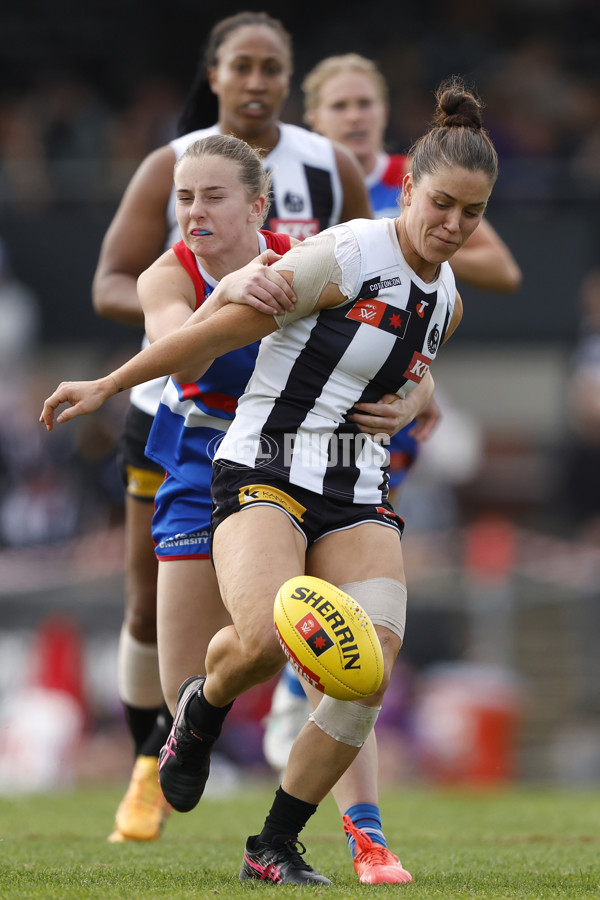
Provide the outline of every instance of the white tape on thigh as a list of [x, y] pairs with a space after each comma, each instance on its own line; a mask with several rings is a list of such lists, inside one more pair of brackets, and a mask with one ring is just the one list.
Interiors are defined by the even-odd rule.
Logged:
[[163, 702], [163, 696], [160, 682], [158, 658], [158, 649], [156, 644], [145, 644], [132, 637], [127, 628], [123, 625], [120, 636], [118, 658], [118, 687], [121, 700], [129, 706], [145, 709], [161, 706]]
[[388, 628], [403, 640], [405, 629], [407, 598], [406, 587], [399, 580], [383, 577], [355, 582], [340, 585], [340, 589], [347, 593], [361, 605], [374, 624]]
[[362, 747], [375, 725], [381, 707], [367, 707], [355, 701], [341, 701], [328, 696], [324, 696], [315, 710], [310, 714], [309, 721], [313, 721], [319, 728], [331, 737], [340, 742], [355, 747]]

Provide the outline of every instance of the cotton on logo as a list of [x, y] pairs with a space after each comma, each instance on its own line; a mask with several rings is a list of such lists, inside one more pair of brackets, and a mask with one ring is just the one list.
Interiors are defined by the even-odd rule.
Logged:
[[403, 374], [404, 377], [418, 384], [427, 373], [433, 360], [415, 351], [409, 365]]

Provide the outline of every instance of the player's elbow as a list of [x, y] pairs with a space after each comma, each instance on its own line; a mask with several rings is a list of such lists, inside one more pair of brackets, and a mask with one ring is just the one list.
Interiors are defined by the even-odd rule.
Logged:
[[507, 267], [506, 278], [506, 284], [505, 291], [508, 293], [515, 293], [520, 289], [523, 279], [523, 274], [521, 268], [514, 261]]
[[109, 291], [103, 290], [102, 282], [95, 278], [92, 284], [92, 304], [94, 311], [98, 316], [111, 319], [114, 315], [114, 309], [110, 299], [111, 295]]

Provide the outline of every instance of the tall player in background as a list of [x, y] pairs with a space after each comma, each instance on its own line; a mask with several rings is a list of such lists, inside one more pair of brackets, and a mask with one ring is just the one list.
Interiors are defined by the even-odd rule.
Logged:
[[[138, 275], [181, 236], [176, 222], [172, 167], [190, 143], [207, 135], [221, 132], [239, 137], [261, 152], [265, 168], [273, 171], [273, 200], [270, 217], [263, 227], [304, 238], [338, 222], [357, 217], [372, 217], [367, 194], [356, 160], [348, 150], [302, 128], [280, 122], [279, 116], [288, 94], [293, 67], [291, 38], [281, 22], [262, 12], [243, 12], [219, 21], [209, 33], [205, 53], [180, 121], [180, 137], [150, 154], [135, 172], [103, 241], [93, 284], [93, 303], [98, 314], [129, 324], [144, 325], [136, 285]], [[133, 389], [120, 448], [120, 463], [125, 484], [126, 558], [125, 616], [119, 644], [119, 690], [135, 749], [136, 760], [129, 788], [117, 812], [115, 829], [109, 840], [154, 840], [158, 835], [167, 809], [157, 781], [157, 757], [171, 727], [171, 715], [164, 704], [159, 675], [156, 624], [157, 562], [151, 532], [155, 493], [165, 477], [163, 469], [145, 456], [146, 442], [166, 380], [161, 378]], [[222, 623], [206, 619], [207, 640]], [[208, 116], [217, 100], [217, 122]]]
[[[304, 94], [305, 120], [312, 130], [350, 148], [360, 163], [376, 219], [398, 215], [400, 187], [408, 159], [405, 154], [389, 154], [383, 146], [389, 115], [389, 94], [386, 80], [375, 62], [355, 53], [324, 58], [303, 78], [302, 89]], [[488, 291], [511, 293], [517, 290], [521, 281], [521, 271], [511, 252], [485, 217], [475, 232], [452, 259], [451, 266], [458, 280]], [[310, 709], [304, 690], [292, 667], [288, 663], [276, 687], [266, 724], [263, 747], [266, 759], [275, 770], [284, 770], [293, 741], [308, 716]], [[417, 458], [420, 444], [434, 429], [441, 413], [434, 399], [415, 423], [405, 427], [392, 438], [390, 445], [390, 490], [397, 497], [401, 485]]]

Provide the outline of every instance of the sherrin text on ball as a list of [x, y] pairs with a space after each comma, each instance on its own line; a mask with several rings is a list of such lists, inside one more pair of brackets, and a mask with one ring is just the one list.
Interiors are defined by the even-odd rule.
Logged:
[[328, 582], [314, 576], [297, 576], [283, 583], [277, 594], [274, 605], [274, 623], [283, 650], [299, 674], [320, 691], [339, 700], [354, 700], [370, 696], [380, 687], [384, 671], [383, 658], [379, 639], [370, 618], [358, 602], [341, 590]]

